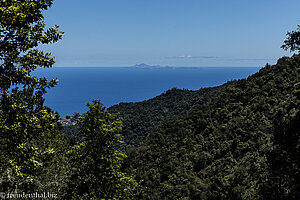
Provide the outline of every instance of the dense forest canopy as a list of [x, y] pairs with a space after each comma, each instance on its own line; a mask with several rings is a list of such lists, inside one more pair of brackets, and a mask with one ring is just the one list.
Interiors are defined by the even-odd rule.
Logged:
[[162, 124], [152, 129], [149, 136], [129, 155], [125, 169], [135, 175], [136, 179], [145, 187], [144, 199], [179, 199], [183, 198], [191, 199], [299, 199], [299, 130], [299, 87], [300, 55], [295, 55], [290, 58], [285, 57], [278, 60], [277, 64], [273, 66], [268, 65], [257, 73], [247, 78], [233, 83], [209, 102], [192, 109], [185, 115], [164, 121]]
[[208, 102], [216, 95], [225, 89], [230, 83], [230, 82], [219, 87], [207, 88], [203, 88], [199, 90], [195, 91], [178, 89], [174, 88], [152, 99], [145, 101], [134, 103], [121, 103], [108, 108], [109, 112], [115, 113], [119, 112], [123, 120], [123, 127], [121, 133], [124, 137], [124, 143], [120, 148], [127, 151], [133, 150], [136, 145], [147, 137], [151, 129], [160, 123], [164, 120], [171, 117], [182, 115], [188, 112], [191, 108]]
[[[229, 82], [215, 88], [205, 88], [195, 91], [172, 89], [157, 97], [146, 101], [135, 103], [124, 103], [107, 108], [98, 100], [86, 104], [90, 110], [81, 115], [77, 113], [69, 119], [76, 125], [64, 128], [60, 122], [60, 116], [44, 105], [44, 95], [49, 87], [54, 87], [58, 81], [32, 76], [32, 72], [38, 67], [52, 67], [55, 61], [51, 54], [38, 50], [39, 44], [47, 44], [59, 41], [64, 36], [57, 25], [46, 29], [42, 12], [51, 7], [53, 0], [6, 0], [0, 2], [0, 189], [1, 194], [6, 198], [13, 198], [11, 194], [49, 194], [58, 199], [221, 199], [300, 199], [300, 84], [299, 80], [300, 64], [300, 54], [280, 58], [275, 65], [267, 65], [258, 72], [244, 79]], [[300, 28], [295, 31], [289, 32], [282, 48], [292, 51], [300, 51]]]

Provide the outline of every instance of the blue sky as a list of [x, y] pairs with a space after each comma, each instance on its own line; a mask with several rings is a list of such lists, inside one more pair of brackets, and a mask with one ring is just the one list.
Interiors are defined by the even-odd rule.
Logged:
[[284, 55], [292, 55], [280, 48], [286, 36], [287, 31], [295, 30], [300, 21], [300, 0], [294, 0], [156, 0], [54, 0], [54, 4], [45, 14], [47, 25], [59, 25], [65, 33], [63, 40], [51, 45], [43, 46], [42, 49], [51, 52], [56, 58], [56, 66], [130, 66], [140, 63], [146, 63], [150, 65], [191, 66], [263, 66], [268, 62], [272, 64], [280, 57]]

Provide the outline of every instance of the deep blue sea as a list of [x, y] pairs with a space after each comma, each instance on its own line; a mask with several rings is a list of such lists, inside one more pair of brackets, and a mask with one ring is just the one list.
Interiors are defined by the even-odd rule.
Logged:
[[259, 67], [209, 67], [187, 68], [151, 68], [147, 69], [119, 67], [55, 67], [47, 69], [39, 69], [34, 74], [38, 76], [45, 76], [49, 78], [59, 78], [59, 83], [56, 87], [49, 89], [45, 96], [46, 100], [45, 104], [63, 117], [67, 114], [71, 115], [75, 112], [83, 113], [87, 111], [86, 103], [95, 99], [100, 99], [102, 103], [108, 107], [121, 102], [134, 102], [146, 100], [157, 96], [171, 88], [181, 88], [193, 90], [197, 90], [203, 87], [208, 87], [220, 85], [231, 80], [245, 78], [259, 70]]

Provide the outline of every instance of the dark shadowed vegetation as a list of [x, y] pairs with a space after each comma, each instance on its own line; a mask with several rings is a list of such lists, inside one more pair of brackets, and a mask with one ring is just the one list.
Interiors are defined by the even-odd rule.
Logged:
[[[43, 11], [52, 6], [52, 0], [1, 0], [0, 5], [0, 169], [0, 194], [16, 194], [50, 193], [58, 199], [182, 199], [221, 199], [254, 199], [295, 200], [300, 198], [300, 84], [299, 80], [300, 66], [300, 54], [282, 58], [274, 65], [267, 65], [258, 72], [245, 79], [235, 80], [214, 88], [205, 88], [195, 91], [172, 89], [153, 99], [136, 103], [123, 103], [113, 106], [108, 109], [97, 100], [87, 104], [89, 110], [81, 115], [77, 113], [68, 119], [66, 124], [62, 124], [59, 115], [44, 105], [44, 94], [58, 83], [56, 79], [51, 80], [41, 77], [32, 76], [32, 72], [39, 67], [52, 67], [55, 61], [51, 54], [38, 50], [39, 44], [47, 44], [57, 42], [63, 35], [58, 26], [47, 28], [44, 22]], [[288, 33], [282, 48], [293, 51], [299, 51], [299, 29]]]

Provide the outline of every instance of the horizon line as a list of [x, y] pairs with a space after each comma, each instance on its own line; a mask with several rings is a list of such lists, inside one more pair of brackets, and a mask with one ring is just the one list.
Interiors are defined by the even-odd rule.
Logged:
[[153, 69], [170, 68], [199, 68], [220, 67], [224, 68], [229, 67], [241, 67], [239, 68], [246, 67], [252, 67], [256, 68], [263, 67], [266, 65], [262, 66], [241, 66], [235, 65], [215, 66], [216, 65], [212, 66], [169, 66], [149, 67], [144, 67], [128, 66], [121, 66], [113, 65], [109, 66], [99, 65], [89, 65], [85, 66], [79, 65], [72, 65], [74, 66], [68, 65], [55, 65], [51, 67], [53, 68], [55, 67], [59, 68], [66, 67], [64, 68], [74, 67], [74, 68], [78, 67], [82, 67], [99, 68], [131, 68], [148, 69]]

